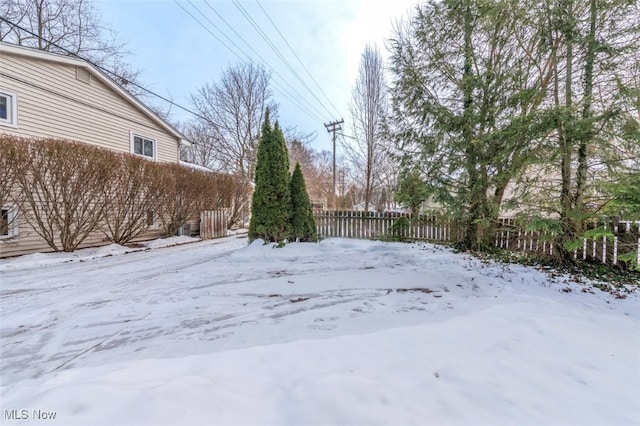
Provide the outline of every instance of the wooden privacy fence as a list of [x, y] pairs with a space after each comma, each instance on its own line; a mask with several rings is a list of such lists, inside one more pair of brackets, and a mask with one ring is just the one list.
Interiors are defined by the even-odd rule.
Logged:
[[215, 210], [202, 211], [200, 215], [200, 235], [201, 239], [209, 239], [223, 237], [227, 236], [228, 216], [228, 211], [225, 209], [221, 209]]
[[[402, 213], [390, 213], [347, 211], [314, 211], [314, 216], [316, 223], [319, 238], [328, 238], [333, 237], [363, 239], [376, 239], [384, 236], [391, 235], [394, 222], [399, 218], [406, 217], [410, 220], [410, 216]], [[430, 216], [423, 216], [418, 222], [409, 224], [407, 228], [403, 230], [403, 236], [412, 239], [435, 241], [452, 241], [452, 236], [457, 234], [452, 222], [442, 217]]]

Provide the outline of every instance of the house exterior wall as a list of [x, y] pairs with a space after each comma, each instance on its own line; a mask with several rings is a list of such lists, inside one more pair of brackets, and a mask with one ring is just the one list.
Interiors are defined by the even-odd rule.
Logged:
[[133, 105], [129, 101], [91, 74], [89, 83], [76, 78], [77, 69], [87, 70], [81, 67], [28, 57], [23, 57], [0, 52], [0, 88], [15, 93], [17, 98], [17, 127], [0, 125], [0, 132], [23, 137], [42, 137], [70, 139], [121, 152], [131, 152], [131, 132], [156, 141], [156, 160], [164, 162], [177, 162], [179, 158], [179, 140], [160, 127], [157, 123]]
[[[155, 141], [155, 161], [171, 163], [179, 162], [180, 138], [165, 129], [138, 106], [97, 77], [94, 70], [80, 64], [72, 64], [25, 55], [0, 50], [0, 90], [14, 94], [16, 98], [17, 116], [15, 126], [0, 122], [0, 133], [29, 138], [58, 138], [78, 141], [119, 152], [132, 153], [132, 133]], [[17, 236], [9, 237], [0, 236], [0, 258], [25, 254], [52, 251], [43, 239], [25, 222], [24, 217], [18, 211]], [[96, 246], [110, 243], [102, 232], [96, 232], [87, 238], [80, 247]], [[138, 239], [147, 239], [161, 235], [161, 229], [154, 227]]]

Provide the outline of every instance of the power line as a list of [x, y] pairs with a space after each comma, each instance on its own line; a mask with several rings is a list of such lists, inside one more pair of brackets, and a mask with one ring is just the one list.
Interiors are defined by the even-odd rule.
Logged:
[[[283, 78], [278, 71], [265, 60], [260, 53], [255, 50], [252, 45], [245, 40], [236, 30], [217, 10], [213, 8], [207, 0], [203, 1], [216, 15], [237, 37], [278, 77], [299, 97], [307, 103], [308, 107], [301, 104], [294, 98], [290, 97], [290, 95], [280, 84], [280, 92], [288, 99], [302, 110], [313, 119], [317, 121], [323, 121], [317, 117], [319, 116], [312, 116], [308, 110], [309, 107], [315, 110], [315, 113], [322, 114], [314, 105], [309, 102], [289, 83], [287, 79]], [[234, 43], [235, 46], [250, 60], [252, 60], [246, 52]], [[214, 25], [223, 35], [228, 38], [224, 32], [216, 26]]]
[[267, 44], [300, 82], [327, 112], [329, 117], [333, 115], [326, 106], [316, 95], [282, 54], [251, 16], [247, 10], [242, 6], [238, 0], [232, 0], [237, 9], [240, 11]]
[[[302, 83], [309, 90], [308, 86], [301, 79], [299, 75], [295, 72], [287, 61], [280, 53], [274, 45], [270, 43], [267, 36], [266, 36], [244, 8], [239, 3], [235, 4], [238, 9], [254, 28], [263, 39], [270, 45], [271, 49], [275, 51], [279, 58]], [[283, 81], [302, 99], [317, 112], [321, 116], [325, 115], [323, 113], [296, 90], [289, 81], [278, 74]], [[259, 55], [248, 42], [247, 43], [227, 22], [227, 24], [247, 45], [254, 52]], [[316, 99], [323, 108], [328, 111], [324, 105], [316, 98]], [[314, 97], [316, 96], [312, 93], [311, 93]]]
[[[205, 0], [208, 7], [212, 9], [232, 30], [263, 62], [266, 66], [270, 68], [272, 72], [288, 85], [300, 98], [306, 101], [287, 81], [257, 52], [226, 22]], [[271, 81], [280, 89], [280, 93], [291, 102], [297, 106], [299, 110], [305, 113], [314, 121], [323, 121], [317, 116], [316, 116], [308, 109], [294, 98], [290, 96], [286, 89], [277, 83], [275, 79]], [[172, 0], [210, 34], [239, 59], [244, 60], [239, 54], [225, 43], [217, 36], [211, 32], [209, 28], [175, 0]], [[251, 57], [231, 39], [216, 25], [196, 6], [189, 0], [188, 0], [192, 7], [196, 10], [233, 45], [250, 61]], [[322, 114], [307, 101], [308, 105], [314, 108], [318, 113]]]
[[99, 65], [92, 61], [53, 42], [54, 41], [47, 40], [25, 28], [13, 22], [0, 15], [0, 20], [7, 22], [8, 24], [44, 41], [70, 55], [78, 58], [86, 62], [107, 74], [105, 76], [113, 81], [117, 84], [122, 87], [122, 84], [118, 83], [111, 75], [116, 77], [121, 81], [125, 81], [129, 84], [138, 88], [158, 98], [191, 114], [208, 122], [210, 121], [205, 117], [160, 95], [133, 81], [128, 80], [116, 73]]
[[[201, 26], [212, 36], [240, 60], [244, 60], [236, 51], [231, 48], [206, 26], [176, 0], [173, 0], [176, 4]], [[196, 6], [192, 2], [191, 0], [187, 0], [192, 7], [199, 13], [235, 47], [250, 61], [251, 59], [246, 53], [214, 23]], [[306, 113], [312, 120], [323, 121], [314, 116], [300, 104], [288, 95], [280, 85], [281, 94], [291, 101], [291, 102], [296, 104], [301, 111]], [[266, 62], [261, 56], [254, 51], [263, 62]], [[276, 71], [272, 69], [273, 73], [277, 73]], [[276, 83], [274, 79], [273, 81], [274, 85]], [[206, 4], [211, 8], [208, 3]]]
[[355, 140], [356, 140], [358, 139], [352, 136], [348, 135], [347, 135], [343, 133], [338, 133], [338, 135], [344, 137], [349, 138]]
[[297, 106], [299, 110], [307, 114], [311, 119], [315, 121], [322, 122], [322, 119], [316, 115], [312, 113], [302, 105], [294, 98], [291, 97], [287, 92], [287, 91], [279, 82], [274, 79], [272, 82], [275, 87], [279, 90], [280, 94], [296, 106]]
[[[207, 122], [211, 123], [210, 119], [159, 94], [141, 85], [134, 81], [128, 80], [119, 74], [100, 65], [50, 40], [45, 39], [20, 25], [0, 16], [1, 20], [16, 28], [42, 40], [71, 56], [73, 56], [86, 62], [106, 74], [105, 76], [113, 81], [117, 84], [122, 87], [122, 84], [117, 81], [124, 82], [164, 101], [190, 114]], [[322, 121], [319, 117], [314, 115], [306, 108], [289, 95], [285, 89], [274, 80], [273, 82], [280, 90], [281, 94], [298, 107], [300, 111], [306, 114], [315, 121]], [[239, 59], [244, 59], [212, 32], [205, 25], [186, 9], [175, 0], [173, 1], [210, 34]], [[270, 67], [285, 83], [288, 81], [283, 78], [271, 67]], [[250, 59], [236, 44], [231, 41], [246, 57]], [[301, 99], [305, 99], [293, 88], [292, 89]], [[220, 32], [224, 34], [218, 27], [214, 25]], [[233, 29], [226, 21], [224, 22]], [[243, 38], [242, 41], [248, 44]], [[265, 62], [263, 58], [259, 57]]]
[[[223, 41], [216, 35], [211, 31], [199, 20], [184, 7], [176, 0], [172, 1], [177, 5], [208, 32], [212, 36], [238, 58], [238, 59], [243, 60], [240, 56]], [[202, 14], [193, 4], [190, 0], [188, 0], [191, 5]]]
[[325, 98], [334, 109], [336, 113], [338, 113], [338, 109], [320, 86], [306, 66], [295, 51], [286, 38], [279, 29], [262, 5], [259, 0], [256, 0], [256, 2], [267, 18], [277, 32], [293, 54], [303, 68], [319, 90]]

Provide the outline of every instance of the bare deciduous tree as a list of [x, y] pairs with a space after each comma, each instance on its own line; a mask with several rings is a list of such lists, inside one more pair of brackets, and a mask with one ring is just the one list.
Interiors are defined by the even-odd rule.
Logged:
[[110, 76], [130, 91], [139, 94], [135, 87], [129, 84], [137, 79], [138, 71], [133, 71], [124, 59], [129, 53], [126, 49], [125, 44], [119, 41], [116, 33], [102, 22], [98, 11], [91, 0], [3, 0], [0, 4], [0, 15], [10, 22], [0, 21], [0, 40], [11, 43], [66, 55], [78, 55], [113, 72]]
[[201, 121], [197, 122], [194, 121], [185, 126], [184, 133], [188, 140], [193, 142], [192, 146], [182, 148], [181, 157], [185, 161], [214, 170], [222, 170], [226, 167], [218, 161], [218, 153], [217, 146], [220, 142], [221, 138], [217, 127], [205, 123]]
[[372, 201], [373, 194], [379, 183], [384, 158], [388, 156], [385, 146], [385, 141], [382, 130], [382, 124], [388, 108], [382, 57], [376, 46], [367, 45], [362, 55], [359, 70], [350, 105], [354, 138], [351, 142], [345, 144], [346, 155], [359, 177], [360, 184], [362, 185], [365, 211], [369, 211]]
[[307, 133], [301, 131], [295, 127], [289, 127], [283, 131], [287, 147], [291, 172], [295, 167], [296, 162], [300, 163], [304, 174], [305, 165], [308, 168], [313, 167], [315, 152], [310, 146], [317, 136], [315, 132]]
[[[317, 206], [321, 204], [325, 205], [333, 192], [332, 183], [333, 164], [331, 151], [318, 151], [312, 148], [311, 143], [317, 138], [315, 133], [305, 133], [295, 128], [290, 128], [285, 131], [285, 136], [289, 157], [289, 165], [299, 163], [306, 184], [306, 188], [312, 203]], [[347, 167], [344, 164], [343, 158], [339, 158], [337, 166], [338, 184], [338, 195], [346, 191], [340, 191], [340, 185], [344, 186]]]
[[209, 164], [199, 164], [209, 167], [214, 166], [216, 170], [232, 173], [237, 173], [252, 181], [255, 170], [256, 150], [265, 110], [268, 106], [272, 114], [278, 109], [271, 99], [272, 95], [269, 85], [270, 77], [268, 73], [262, 66], [250, 63], [241, 63], [225, 69], [219, 82], [205, 85], [191, 98], [195, 108], [204, 119], [190, 125], [193, 129], [186, 132], [198, 137], [194, 140], [199, 150], [207, 151], [206, 159]]

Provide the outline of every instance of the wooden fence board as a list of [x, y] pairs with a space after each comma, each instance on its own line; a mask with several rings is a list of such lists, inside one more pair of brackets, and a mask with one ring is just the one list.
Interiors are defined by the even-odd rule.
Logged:
[[200, 215], [200, 239], [207, 239], [218, 238], [227, 236], [228, 218], [228, 211], [225, 209], [216, 210], [202, 211]]

